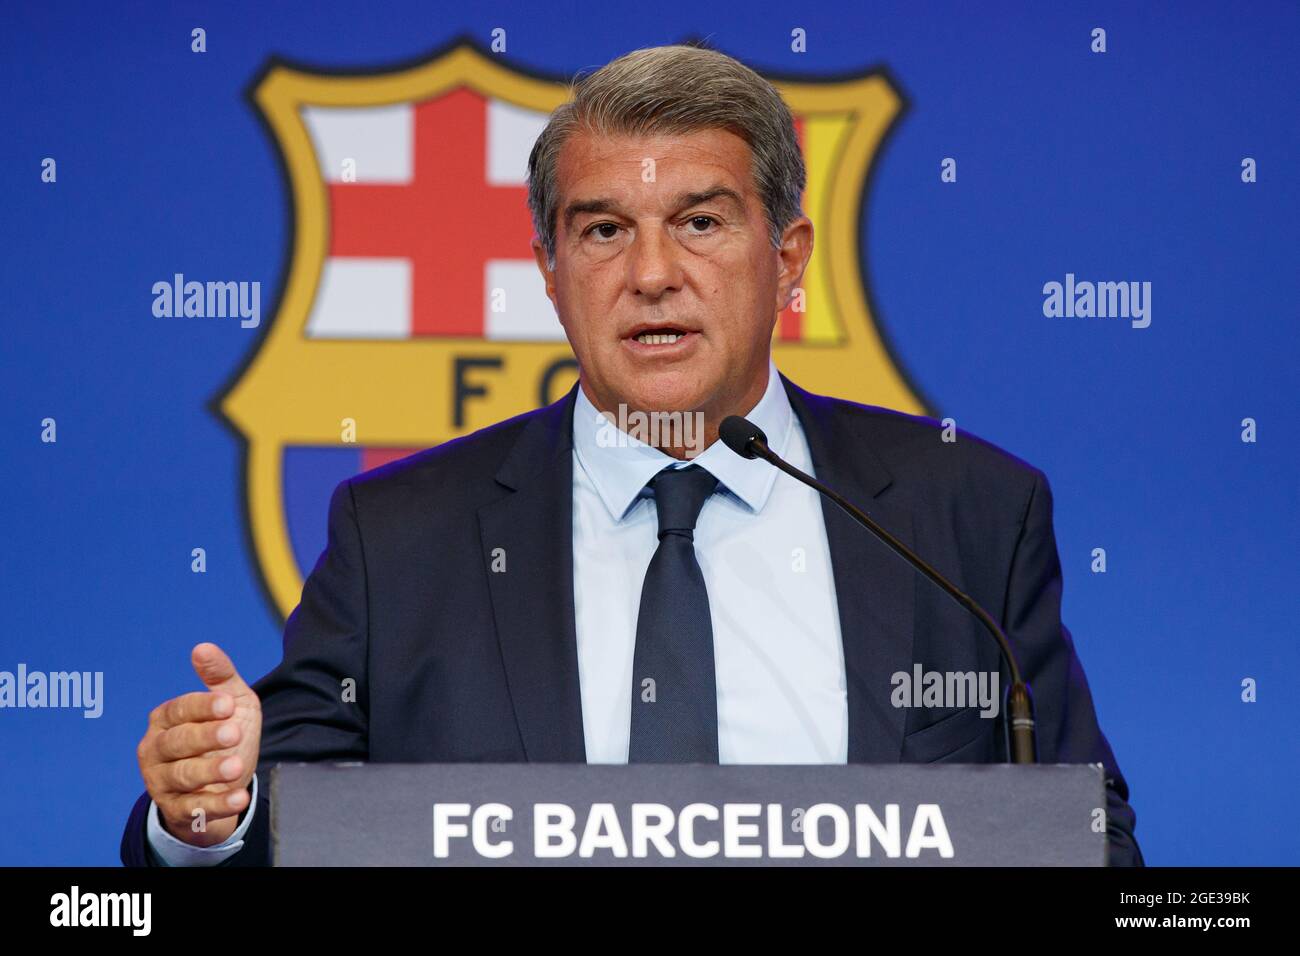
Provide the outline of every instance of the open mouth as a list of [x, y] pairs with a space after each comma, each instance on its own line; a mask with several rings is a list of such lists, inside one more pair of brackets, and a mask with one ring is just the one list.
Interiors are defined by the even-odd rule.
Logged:
[[644, 345], [663, 345], [672, 344], [689, 334], [681, 330], [670, 329], [666, 330], [647, 331], [633, 336], [634, 340]]
[[698, 339], [700, 333], [681, 327], [666, 325], [665, 326], [634, 328], [625, 340], [634, 350], [643, 354], [662, 352], [676, 353], [692, 344], [694, 339]]

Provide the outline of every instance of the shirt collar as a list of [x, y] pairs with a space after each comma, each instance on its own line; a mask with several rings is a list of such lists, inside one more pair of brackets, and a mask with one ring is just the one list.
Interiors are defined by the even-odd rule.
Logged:
[[[598, 411], [579, 386], [573, 418], [573, 445], [578, 462], [587, 474], [612, 518], [620, 521], [635, 503], [650, 479], [664, 468], [696, 464], [712, 473], [727, 491], [754, 513], [761, 511], [771, 491], [777, 470], [764, 461], [745, 459], [733, 452], [720, 440], [692, 459], [681, 461], [622, 432]], [[770, 448], [780, 455], [785, 456], [794, 419], [793, 411], [775, 365], [769, 359], [768, 384], [761, 399], [745, 416], [768, 436]]]

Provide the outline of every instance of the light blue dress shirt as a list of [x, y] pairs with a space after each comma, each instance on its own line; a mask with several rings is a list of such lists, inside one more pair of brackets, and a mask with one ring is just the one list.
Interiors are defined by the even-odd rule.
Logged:
[[[645, 484], [664, 467], [696, 464], [718, 477], [720, 488], [702, 508], [693, 538], [709, 597], [714, 640], [720, 762], [754, 764], [844, 763], [847, 759], [848, 722], [845, 668], [832, 571], [819, 494], [762, 461], [742, 459], [719, 441], [685, 463], [630, 438], [615, 445], [599, 436], [611, 428], [580, 390], [574, 412], [574, 494], [573, 529], [576, 632], [586, 754], [590, 763], [625, 763], [629, 751], [633, 656], [642, 581], [657, 545], [657, 511]], [[746, 417], [764, 431], [773, 450], [807, 473], [813, 470], [805, 436], [774, 366], [769, 366], [768, 388]]]
[[[695, 532], [696, 551], [710, 599], [715, 656], [720, 763], [781, 764], [846, 763], [848, 724], [845, 666], [832, 569], [819, 494], [764, 462], [742, 459], [719, 441], [685, 463], [619, 432], [611, 442], [612, 428], [579, 388], [573, 422], [573, 547], [577, 650], [586, 754], [590, 763], [626, 763], [629, 747], [633, 660], [641, 584], [658, 542], [655, 503], [645, 484], [663, 468], [698, 464], [719, 479], [719, 489], [703, 506]], [[773, 364], [769, 366], [768, 388], [747, 417], [765, 432], [773, 450], [804, 471], [813, 473], [808, 444]], [[164, 831], [151, 804], [146, 835], [157, 859], [167, 865], [215, 865], [239, 850], [256, 809], [256, 775], [249, 812], [227, 842], [208, 848], [191, 847]]]

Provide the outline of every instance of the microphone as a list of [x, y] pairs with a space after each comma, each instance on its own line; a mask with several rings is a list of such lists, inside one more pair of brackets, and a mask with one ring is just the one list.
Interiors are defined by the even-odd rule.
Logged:
[[723, 420], [719, 428], [719, 436], [725, 445], [743, 458], [763, 460], [828, 498], [938, 586], [955, 601], [978, 619], [996, 641], [1011, 674], [1012, 682], [1007, 694], [1007, 745], [1010, 762], [1017, 764], [1033, 764], [1037, 762], [1036, 733], [1033, 704], [1029, 689], [1023, 680], [1015, 655], [1006, 636], [985, 610], [866, 514], [825, 484], [791, 465], [770, 449], [764, 432], [744, 417], [732, 415]]

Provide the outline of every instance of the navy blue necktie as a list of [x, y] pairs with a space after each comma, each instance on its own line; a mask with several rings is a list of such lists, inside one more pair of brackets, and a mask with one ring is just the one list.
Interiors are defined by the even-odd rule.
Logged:
[[694, 464], [686, 468], [661, 470], [650, 482], [658, 510], [659, 543], [645, 575], [639, 609], [633, 667], [633, 687], [629, 763], [719, 763], [715, 668], [712, 626], [706, 586], [695, 553], [693, 534], [700, 511], [717, 486], [717, 478]]

